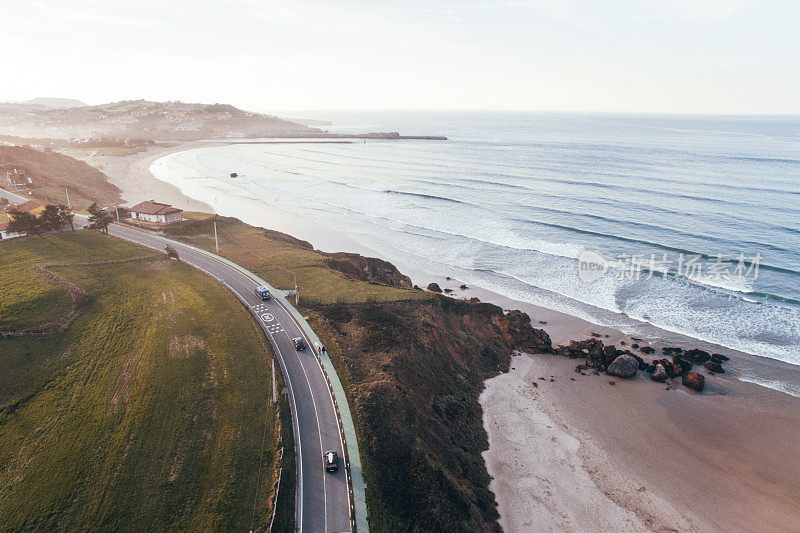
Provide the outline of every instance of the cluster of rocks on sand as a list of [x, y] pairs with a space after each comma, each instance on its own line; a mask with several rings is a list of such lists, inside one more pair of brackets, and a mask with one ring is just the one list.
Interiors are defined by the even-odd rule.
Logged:
[[[705, 376], [692, 369], [696, 365], [701, 365], [712, 374], [724, 373], [722, 363], [729, 358], [721, 354], [710, 354], [704, 350], [696, 349], [684, 350], [678, 347], [662, 347], [663, 357], [645, 361], [644, 358], [628, 349], [621, 350], [613, 345], [607, 345], [597, 338], [591, 338], [580, 341], [571, 341], [568, 345], [555, 348], [554, 353], [567, 357], [585, 359], [586, 362], [578, 365], [574, 371], [583, 374], [591, 368], [596, 374], [602, 372], [621, 378], [632, 378], [640, 371], [648, 373], [653, 381], [662, 382], [680, 377], [683, 385], [698, 392], [705, 388]], [[637, 348], [648, 357], [655, 353], [655, 349], [647, 346], [641, 347], [634, 343], [631, 348]]]

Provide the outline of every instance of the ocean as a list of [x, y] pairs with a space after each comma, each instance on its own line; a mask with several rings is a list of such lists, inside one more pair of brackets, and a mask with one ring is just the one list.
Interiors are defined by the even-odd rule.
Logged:
[[[447, 135], [448, 141], [373, 141], [348, 143], [243, 144], [211, 147], [172, 154], [156, 161], [150, 168], [157, 177], [180, 187], [187, 195], [211, 204], [219, 213], [263, 225], [263, 212], [286, 213], [314, 221], [382, 257], [430, 274], [446, 275], [514, 299], [562, 311], [599, 324], [631, 330], [637, 321], [763, 357], [800, 366], [800, 117], [766, 116], [664, 116], [510, 112], [317, 112], [304, 115], [331, 121], [330, 132], [398, 131], [403, 134]], [[299, 228], [291, 234], [319, 245], [314, 230]]]

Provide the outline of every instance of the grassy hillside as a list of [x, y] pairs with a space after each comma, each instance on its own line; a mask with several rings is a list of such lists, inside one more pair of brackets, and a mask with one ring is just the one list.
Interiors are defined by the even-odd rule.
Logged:
[[[121, 202], [120, 196], [121, 190], [108, 182], [108, 177], [100, 171], [86, 163], [65, 155], [50, 151], [42, 151], [22, 146], [0, 146], [0, 187], [7, 188], [6, 171], [13, 173], [14, 169], [32, 179], [33, 183], [29, 188], [33, 198], [45, 203], [67, 204], [65, 187], [69, 188], [70, 202], [76, 210], [85, 210], [93, 201], [101, 205], [113, 205]], [[28, 192], [20, 192], [25, 197]]]
[[[50, 270], [85, 290], [93, 301], [63, 333], [50, 337], [0, 339], [0, 530], [91, 528], [101, 530], [263, 530], [269, 522], [277, 450], [276, 413], [270, 402], [270, 349], [248, 313], [224, 287], [194, 269], [174, 261], [150, 258], [141, 261], [81, 267], [54, 267]], [[0, 329], [9, 330], [47, 320], [66, 309], [62, 288], [38, 278], [31, 268], [36, 263], [88, 262], [149, 255], [153, 252], [102, 235], [83, 231], [0, 242], [0, 271], [5, 272], [0, 298]]]
[[[431, 298], [432, 294], [410, 289], [410, 281], [388, 263], [371, 270], [364, 261], [368, 260], [356, 254], [327, 254], [314, 250], [310, 244], [281, 233], [248, 225], [234, 218], [213, 216], [201, 213], [184, 213], [188, 221], [171, 225], [166, 228], [166, 234], [170, 237], [210, 251], [215, 251], [212, 221], [216, 218], [221, 255], [249, 269], [279, 288], [292, 290], [296, 275], [302, 305], [343, 302], [388, 301]], [[369, 263], [376, 262], [385, 263], [371, 258]], [[388, 286], [382, 283], [390, 283], [397, 286]]]

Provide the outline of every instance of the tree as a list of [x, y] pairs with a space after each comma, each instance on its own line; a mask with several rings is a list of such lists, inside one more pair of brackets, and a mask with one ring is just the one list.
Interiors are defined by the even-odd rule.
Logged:
[[74, 214], [69, 207], [59, 203], [58, 207], [59, 215], [64, 225], [68, 224], [73, 232], [75, 230], [74, 225]]
[[168, 244], [165, 248], [165, 252], [168, 257], [173, 259], [180, 260], [178, 252], [173, 246], [169, 245]]
[[113, 220], [110, 214], [105, 210], [98, 207], [96, 203], [93, 203], [88, 210], [90, 216], [89, 220], [91, 229], [98, 229], [108, 234], [108, 226]]
[[40, 220], [34, 215], [28, 212], [13, 208], [8, 211], [11, 219], [7, 226], [9, 232], [28, 235], [39, 235], [41, 230]]
[[60, 214], [58, 206], [52, 204], [48, 204], [38, 217], [40, 226], [44, 231], [61, 231], [65, 223]]

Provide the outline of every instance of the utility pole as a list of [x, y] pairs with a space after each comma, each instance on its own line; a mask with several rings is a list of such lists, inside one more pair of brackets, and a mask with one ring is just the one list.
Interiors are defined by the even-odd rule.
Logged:
[[296, 274], [293, 271], [294, 281], [294, 285], [296, 300], [296, 306], [299, 306], [299, 292], [297, 284]]
[[115, 203], [115, 209], [117, 221], [119, 224], [120, 220], [119, 214], [118, 207]]
[[272, 366], [272, 373], [273, 395], [273, 403], [277, 403], [277, 391], [276, 384], [275, 367], [275, 363], [274, 356], [271, 360]]
[[214, 234], [216, 250], [216, 253], [219, 254], [219, 250], [217, 232], [217, 227], [215, 219], [213, 223], [214, 225]]
[[72, 209], [71, 208], [71, 204], [68, 192], [68, 190], [65, 186], [66, 201], [67, 199], [68, 208]]

